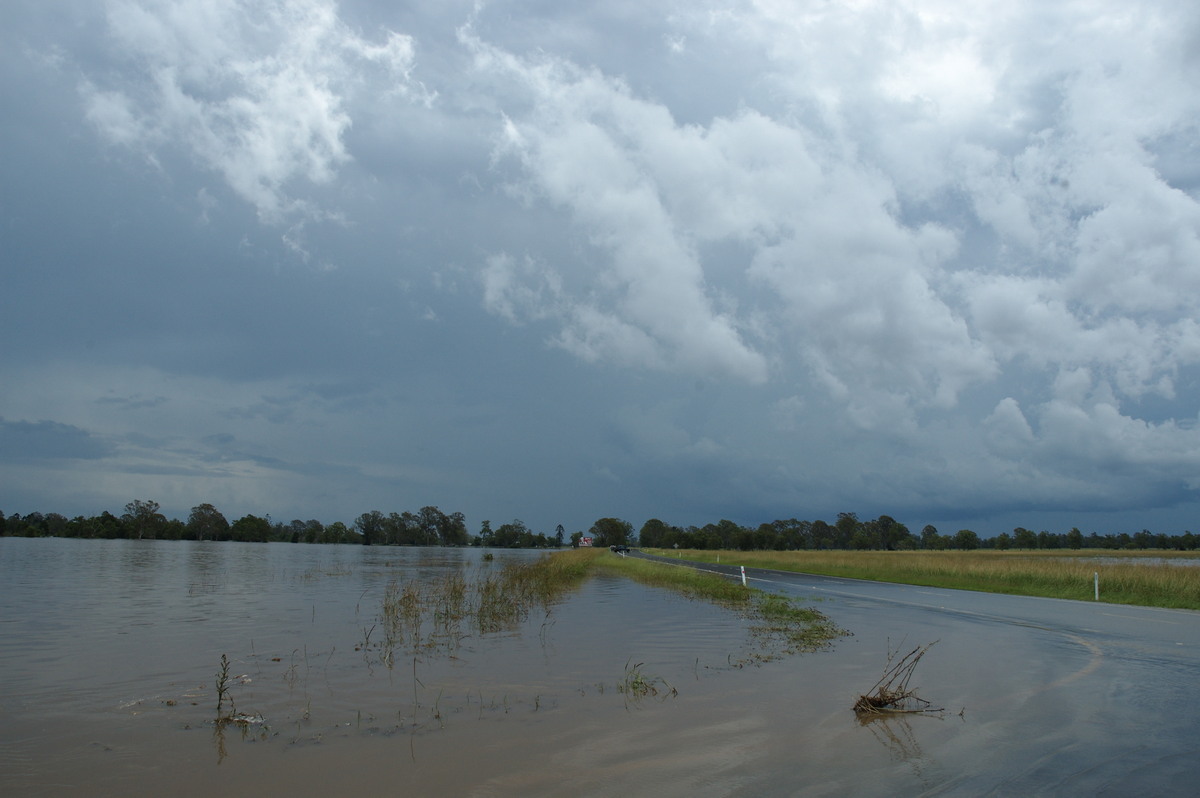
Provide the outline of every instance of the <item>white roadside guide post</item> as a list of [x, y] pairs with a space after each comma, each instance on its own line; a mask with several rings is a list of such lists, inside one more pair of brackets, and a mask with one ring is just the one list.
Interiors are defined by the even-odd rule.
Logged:
[[744, 587], [748, 586], [747, 585], [747, 580], [744, 566], [740, 566], [741, 572], [741, 580]]
[[1094, 578], [1095, 600], [1099, 602], [1099, 589], [1098, 572], [1094, 572]]

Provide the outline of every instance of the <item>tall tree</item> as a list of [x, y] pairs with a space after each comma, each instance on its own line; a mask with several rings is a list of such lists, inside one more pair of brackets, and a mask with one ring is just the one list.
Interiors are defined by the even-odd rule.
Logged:
[[204, 503], [191, 508], [186, 527], [189, 537], [196, 540], [222, 540], [228, 537], [229, 523], [222, 513], [209, 503]]
[[850, 548], [854, 539], [856, 534], [860, 531], [861, 524], [855, 512], [842, 512], [838, 514], [838, 518], [834, 525], [836, 532], [837, 539], [835, 548]]
[[374, 510], [360, 515], [355, 522], [355, 527], [361, 535], [363, 545], [370, 545], [381, 542], [381, 537], [384, 527], [384, 516], [380, 511]]
[[125, 505], [125, 513], [122, 519], [126, 524], [133, 536], [139, 539], [156, 537], [158, 532], [166, 522], [165, 516], [159, 512], [160, 503], [150, 500], [143, 501], [135, 499]]
[[501, 525], [494, 533], [494, 545], [498, 547], [521, 548], [533, 546], [534, 535], [523, 522], [516, 518], [512, 522]]
[[269, 518], [259, 517], [252, 514], [247, 514], [233, 523], [230, 528], [230, 536], [232, 540], [244, 542], [268, 542], [272, 527]]
[[443, 516], [443, 522], [439, 529], [440, 544], [447, 546], [460, 546], [467, 545], [469, 541], [469, 535], [464, 514], [460, 512], [453, 512]]
[[657, 518], [651, 518], [644, 523], [639, 533], [639, 544], [646, 548], [661, 548], [668, 545], [667, 540], [670, 530], [666, 523]]
[[589, 533], [593, 540], [593, 545], [598, 546], [624, 545], [628, 543], [633, 530], [632, 524], [623, 520], [615, 518], [601, 518], [594, 523]]
[[962, 529], [957, 532], [954, 537], [954, 546], [959, 549], [966, 550], [973, 550], [979, 548], [979, 539], [977, 535], [974, 531], [967, 529]]
[[419, 509], [418, 516], [420, 522], [422, 545], [437, 545], [442, 542], [443, 532], [449, 522], [447, 517], [437, 506], [426, 506]]

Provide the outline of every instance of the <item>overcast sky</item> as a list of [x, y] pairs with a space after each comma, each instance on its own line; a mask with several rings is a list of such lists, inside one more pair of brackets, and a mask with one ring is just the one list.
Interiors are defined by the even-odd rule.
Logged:
[[1200, 531], [1200, 13], [1194, 0], [1150, 2], [831, 2], [778, 0], [647, 2], [311, 0], [6, 0], [0, 11], [0, 511], [97, 515], [136, 498], [157, 500], [175, 518], [208, 501], [227, 515], [350, 521], [365, 510], [408, 511], [430, 504], [466, 514], [470, 531], [520, 518], [538, 532], [586, 530], [599, 516], [693, 524], [891, 515], [913, 529], [972, 530]]

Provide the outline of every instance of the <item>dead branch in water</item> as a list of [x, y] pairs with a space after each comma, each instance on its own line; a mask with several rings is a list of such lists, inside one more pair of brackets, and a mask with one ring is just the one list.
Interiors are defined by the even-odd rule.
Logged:
[[895, 713], [912, 714], [944, 711], [940, 708], [933, 708], [930, 703], [916, 694], [915, 688], [910, 688], [909, 683], [916, 667], [922, 657], [937, 641], [918, 647], [899, 657], [899, 650], [889, 650], [887, 662], [882, 676], [867, 694], [860, 695], [853, 705], [854, 711], [861, 716]]

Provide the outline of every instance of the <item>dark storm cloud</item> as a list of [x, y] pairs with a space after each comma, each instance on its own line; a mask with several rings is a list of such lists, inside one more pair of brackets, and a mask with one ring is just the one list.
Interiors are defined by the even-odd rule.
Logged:
[[76, 426], [50, 421], [11, 421], [0, 417], [0, 458], [11, 463], [26, 463], [44, 460], [61, 460], [66, 459], [93, 460], [102, 459], [112, 454], [115, 448], [108, 442]]
[[[236, 512], [331, 518], [433, 504], [483, 517], [582, 528], [602, 514], [679, 523], [889, 513], [919, 528], [927, 519], [997, 532], [1019, 515], [1127, 524], [1136, 512], [1182, 529], [1200, 486], [1200, 211], [1194, 142], [1200, 123], [1195, 46], [1200, 12], [1182, 3], [1059, 5], [1030, 2], [978, 7], [946, 2], [557, 4], [540, 2], [399, 4], [362, 0], [66, 0], [8, 3], [0, 13], [0, 99], [10, 111], [0, 129], [2, 241], [0, 411], [30, 456], [55, 461], [52, 484], [34, 469], [5, 471], [3, 504], [54, 501], [48, 485], [78, 504], [154, 495], [176, 514], [203, 500]], [[67, 442], [106, 460], [103, 473], [64, 456]]]

